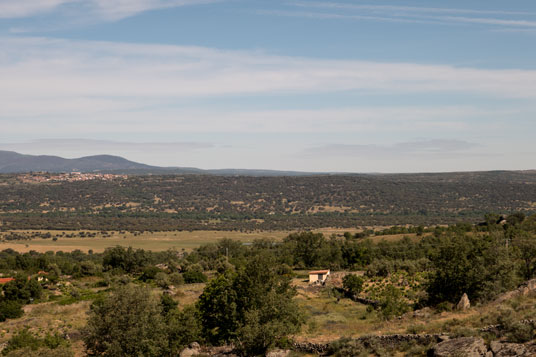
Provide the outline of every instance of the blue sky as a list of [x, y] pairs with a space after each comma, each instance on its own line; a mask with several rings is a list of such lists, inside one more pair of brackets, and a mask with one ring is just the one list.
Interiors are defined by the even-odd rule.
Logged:
[[406, 172], [511, 169], [534, 169], [536, 146], [533, 137], [536, 130], [536, 3], [532, 1], [426, 1], [338, 0], [334, 1], [228, 0], [0, 0], [0, 149], [33, 154], [53, 154], [69, 157], [107, 153], [154, 165], [211, 168], [253, 168], [314, 171], [372, 172]]

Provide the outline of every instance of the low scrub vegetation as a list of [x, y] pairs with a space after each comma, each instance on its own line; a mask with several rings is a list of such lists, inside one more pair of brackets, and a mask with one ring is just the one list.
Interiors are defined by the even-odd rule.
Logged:
[[[449, 333], [454, 336], [478, 335], [515, 342], [524, 342], [534, 339], [534, 323], [526, 321], [535, 311], [523, 297], [508, 299], [510, 305], [500, 304], [501, 309], [488, 308], [500, 294], [515, 289], [522, 282], [535, 277], [536, 267], [536, 217], [519, 214], [504, 218], [488, 215], [483, 224], [424, 227], [420, 239], [376, 240], [353, 234], [327, 237], [320, 233], [308, 232], [292, 233], [281, 241], [262, 239], [248, 246], [226, 238], [190, 251], [153, 252], [134, 248], [112, 247], [102, 253], [64, 252], [20, 253], [10, 250], [0, 251], [0, 271], [4, 277], [13, 277], [2, 285], [0, 316], [5, 324], [24, 318], [23, 308], [48, 304], [59, 306], [90, 306], [84, 328], [76, 330], [67, 322], [63, 328], [76, 336], [69, 342], [57, 331], [16, 329], [5, 334], [4, 354], [53, 355], [69, 355], [81, 349], [91, 355], [122, 356], [126, 355], [167, 356], [176, 355], [189, 344], [197, 342], [207, 346], [233, 345], [236, 353], [246, 356], [262, 355], [274, 347], [286, 348], [292, 345], [292, 341], [322, 336], [330, 340], [379, 330], [408, 333]], [[347, 340], [333, 346], [335, 355], [390, 354], [381, 346], [365, 345]], [[307, 270], [330, 269], [332, 274], [324, 284], [310, 285], [305, 281]], [[472, 305], [481, 311], [478, 319], [469, 312], [453, 311], [463, 293], [468, 295]], [[402, 349], [417, 356], [425, 347], [410, 344]], [[482, 330], [486, 325], [499, 326], [494, 329]], [[446, 319], [440, 314], [450, 314], [457, 317]]]

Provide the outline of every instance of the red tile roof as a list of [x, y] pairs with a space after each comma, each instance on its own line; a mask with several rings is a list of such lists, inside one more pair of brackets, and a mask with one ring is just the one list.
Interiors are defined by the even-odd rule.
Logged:
[[0, 284], [4, 284], [12, 281], [16, 279], [9, 277], [11, 278], [0, 278]]
[[308, 273], [310, 274], [327, 274], [331, 271], [327, 270], [319, 270], [317, 271], [312, 271]]

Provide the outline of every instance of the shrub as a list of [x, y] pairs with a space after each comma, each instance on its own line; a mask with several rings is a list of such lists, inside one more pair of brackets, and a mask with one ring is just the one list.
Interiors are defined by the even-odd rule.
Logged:
[[146, 282], [150, 280], [154, 280], [157, 274], [163, 271], [157, 267], [153, 266], [149, 266], [149, 267], [144, 268], [142, 274], [139, 278], [139, 280]]
[[[37, 351], [44, 348], [43, 356], [53, 355], [50, 351], [62, 347], [68, 347], [69, 345], [68, 341], [63, 338], [57, 333], [53, 335], [49, 334], [42, 338], [32, 333], [26, 328], [17, 332], [17, 333], [13, 335], [2, 352], [5, 355], [10, 355], [14, 351], [22, 350], [27, 351]], [[18, 353], [14, 355], [26, 355]]]
[[168, 348], [170, 355], [177, 356], [181, 349], [193, 342], [201, 342], [201, 327], [197, 318], [197, 310], [192, 306], [186, 306], [181, 312], [177, 309], [170, 310], [170, 312], [166, 318], [168, 339]]
[[409, 305], [406, 302], [401, 290], [397, 288], [394, 285], [390, 284], [380, 293], [380, 313], [384, 319], [391, 319], [392, 317], [399, 316], [409, 311], [410, 309]]
[[343, 283], [343, 287], [346, 291], [348, 293], [351, 295], [357, 295], [362, 291], [364, 282], [363, 278], [353, 274], [348, 274], [343, 277], [342, 281]]
[[16, 350], [9, 352], [4, 356], [9, 357], [73, 357], [74, 354], [69, 347], [59, 347], [53, 350], [46, 348], [40, 348], [36, 350], [33, 350], [29, 348], [25, 348]]
[[192, 271], [187, 271], [183, 273], [183, 276], [185, 283], [189, 284], [194, 283], [203, 283], [207, 281], [208, 280], [206, 276], [203, 272], [195, 270], [190, 270]]
[[156, 275], [154, 280], [157, 286], [161, 288], [166, 289], [169, 285], [169, 279], [167, 274], [163, 272], [158, 272]]
[[515, 343], [523, 343], [532, 340], [534, 337], [535, 329], [533, 323], [523, 323], [520, 321], [518, 321], [514, 315], [512, 310], [503, 310], [497, 318], [497, 323], [502, 326], [502, 330], [506, 336], [509, 341]]
[[181, 285], [185, 282], [183, 277], [181, 274], [174, 272], [169, 275], [169, 280], [171, 284], [176, 285]]
[[16, 301], [1, 301], [0, 304], [0, 322], [4, 321], [7, 319], [17, 318], [22, 316], [23, 312], [22, 307], [20, 303]]
[[291, 278], [277, 273], [282, 271], [277, 265], [273, 256], [259, 255], [252, 257], [247, 264], [236, 272], [228, 271], [224, 274], [219, 275], [208, 283], [197, 303], [203, 333], [209, 342], [216, 344], [233, 341], [241, 353], [248, 356], [264, 355], [266, 351], [276, 345], [284, 345], [288, 335], [298, 332], [303, 321], [299, 308], [292, 298], [297, 294], [291, 283]]
[[167, 333], [162, 314], [162, 308], [158, 300], [145, 288], [128, 284], [120, 287], [110, 295], [104, 298], [98, 299], [91, 305], [87, 326], [83, 331], [83, 337], [88, 353], [95, 355], [104, 355], [112, 357], [118, 356], [163, 356], [167, 342]]

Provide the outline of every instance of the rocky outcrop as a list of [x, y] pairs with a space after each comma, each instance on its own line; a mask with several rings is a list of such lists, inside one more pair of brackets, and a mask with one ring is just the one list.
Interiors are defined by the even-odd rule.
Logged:
[[238, 357], [233, 351], [233, 346], [220, 346], [214, 347], [200, 346], [196, 341], [180, 352], [179, 357], [191, 357], [200, 356], [223, 357]]
[[[407, 334], [396, 334], [392, 335], [365, 336], [351, 340], [355, 342], [361, 343], [365, 346], [373, 345], [388, 349], [395, 349], [404, 344], [412, 342], [421, 345], [427, 345], [440, 342], [446, 339], [447, 337], [440, 335], [423, 334], [419, 335]], [[329, 355], [330, 345], [318, 343], [302, 342], [304, 343], [294, 343], [294, 350], [306, 353], [321, 355]]]
[[468, 297], [466, 293], [464, 293], [457, 305], [456, 308], [458, 310], [464, 311], [470, 308], [470, 302]]
[[515, 290], [504, 293], [498, 296], [495, 301], [496, 303], [500, 303], [509, 300], [518, 296], [525, 296], [536, 292], [536, 279], [532, 279], [532, 280], [527, 281], [520, 286]]
[[479, 337], [461, 337], [463, 338], [450, 339], [436, 345], [432, 350], [434, 357], [455, 357], [459, 356], [470, 357], [492, 357], [493, 355], [490, 351], [489, 354], [487, 348], [483, 339]]
[[293, 345], [293, 349], [296, 351], [323, 356], [328, 354], [329, 349], [329, 344], [316, 343], [306, 342], [295, 342]]
[[[500, 335], [502, 330], [503, 331], [505, 327], [503, 325], [499, 324], [495, 324], [493, 325], [489, 325], [479, 329], [479, 332], [491, 332], [495, 334], [496, 335]], [[520, 320], [519, 323], [526, 325], [532, 325], [535, 329], [536, 327], [536, 320], [530, 319], [526, 319], [524, 320]]]
[[[416, 335], [396, 334], [394, 335], [366, 336], [350, 340], [353, 342], [360, 343], [365, 347], [375, 346], [384, 348], [392, 351], [408, 343], [415, 343], [422, 346], [437, 344], [429, 351], [428, 355], [434, 357], [512, 357], [516, 356], [525, 357], [536, 357], [536, 341], [525, 344], [506, 343], [497, 341], [491, 342], [489, 349], [481, 337], [465, 337], [449, 339], [446, 335]], [[209, 356], [214, 357], [237, 357], [232, 346], [210, 347], [203, 347], [196, 343], [192, 343], [180, 353], [179, 357]], [[328, 356], [333, 352], [329, 343], [295, 342], [292, 350], [319, 356]], [[267, 357], [287, 357], [291, 354], [290, 350], [275, 349], [267, 353]]]
[[266, 357], [287, 357], [290, 355], [291, 351], [290, 350], [286, 350], [276, 349], [278, 350], [273, 350], [268, 352], [266, 355]]
[[202, 353], [200, 345], [196, 342], [194, 342], [180, 352], [179, 357], [191, 357], [199, 355]]
[[495, 341], [490, 343], [490, 347], [494, 357], [511, 357], [518, 356], [523, 357], [536, 356], [536, 343], [523, 344], [507, 343], [502, 343]]
[[378, 301], [366, 298], [360, 297], [356, 295], [352, 295], [351, 298], [353, 301], [361, 303], [361, 304], [370, 305], [375, 308], [376, 308], [379, 306], [380, 302]]
[[356, 339], [366, 345], [377, 345], [381, 346], [385, 348], [390, 348], [395, 349], [401, 345], [407, 343], [413, 342], [420, 345], [426, 345], [439, 342], [443, 340], [443, 336], [439, 335], [423, 334], [396, 334], [393, 335], [366, 336]]

